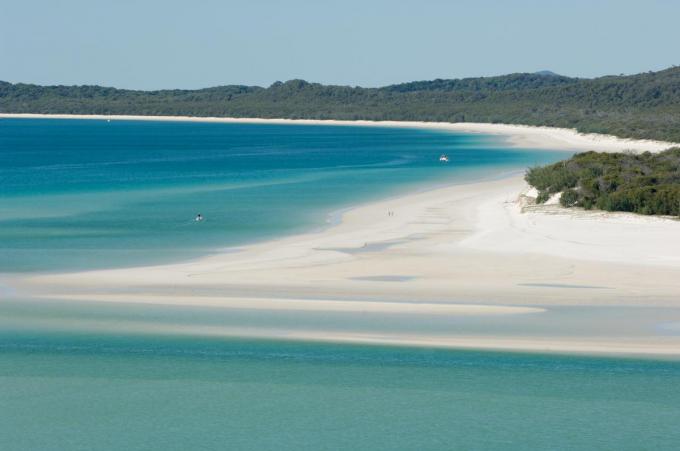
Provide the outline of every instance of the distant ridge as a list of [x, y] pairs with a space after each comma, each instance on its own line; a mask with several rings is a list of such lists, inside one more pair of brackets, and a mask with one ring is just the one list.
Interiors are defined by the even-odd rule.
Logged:
[[673, 67], [665, 70], [626, 76], [609, 76], [592, 79], [572, 78], [545, 71], [489, 77], [417, 81], [376, 88], [322, 85], [301, 80], [277, 82], [268, 87], [233, 85], [194, 90], [167, 90], [149, 91], [127, 90], [96, 86], [42, 86], [29, 84], [0, 82], [0, 113], [169, 115], [307, 119], [432, 121], [439, 122], [476, 122], [539, 125], [575, 128], [582, 132], [608, 133], [622, 137], [641, 138], [680, 142], [680, 67]]
[[535, 72], [536, 75], [547, 76], [560, 76], [560, 75], [556, 73], [549, 70], [543, 70]]

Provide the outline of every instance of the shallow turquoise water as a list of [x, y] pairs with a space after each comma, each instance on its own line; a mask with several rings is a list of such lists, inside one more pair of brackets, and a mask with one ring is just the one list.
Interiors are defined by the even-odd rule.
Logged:
[[251, 449], [255, 450], [382, 449], [550, 449], [673, 450], [680, 440], [680, 362], [673, 362], [501, 353], [329, 345], [304, 343], [96, 334], [24, 334], [3, 338], [0, 348], [0, 434], [3, 450], [122, 450]]
[[[679, 332], [662, 326], [680, 315], [677, 310], [599, 308], [585, 316], [580, 307], [558, 309], [532, 321], [529, 315], [500, 319], [397, 315], [338, 314], [225, 310], [207, 308], [17, 300], [0, 301], [0, 450], [178, 450], [195, 449], [294, 450], [343, 449], [378, 450], [523, 449], [674, 450], [680, 440], [680, 361], [671, 361], [345, 345], [207, 337], [200, 334], [207, 327], [313, 328], [334, 331], [404, 332], [435, 335], [443, 333], [544, 335], [547, 327], [556, 335], [604, 333], [616, 324], [630, 336], [643, 337], [661, 334], [676, 340]], [[643, 318], [632, 327], [625, 324], [632, 318]]]
[[[329, 213], [356, 203], [445, 183], [461, 182], [490, 177], [561, 158], [565, 153], [508, 149], [500, 140], [485, 136], [396, 128], [124, 121], [0, 119], [0, 251], [0, 272], [80, 269], [168, 262], [204, 255], [221, 248], [325, 226]], [[438, 156], [447, 152], [453, 161], [447, 165], [439, 164]], [[200, 224], [192, 220], [198, 212], [207, 219]]]

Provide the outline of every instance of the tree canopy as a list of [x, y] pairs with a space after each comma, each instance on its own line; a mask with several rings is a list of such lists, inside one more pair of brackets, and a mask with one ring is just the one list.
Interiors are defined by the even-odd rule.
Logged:
[[274, 83], [269, 88], [236, 85], [194, 90], [167, 90], [149, 91], [127, 90], [96, 86], [42, 86], [29, 84], [0, 82], [0, 112], [13, 113], [169, 115], [352, 120], [409, 120], [426, 121], [508, 123], [575, 128], [580, 131], [606, 133], [624, 137], [656, 139], [680, 142], [680, 66], [660, 71], [627, 76], [610, 76], [591, 79], [573, 78], [547, 73], [524, 73], [501, 76], [447, 80], [420, 81], [375, 88], [324, 85], [298, 80]]

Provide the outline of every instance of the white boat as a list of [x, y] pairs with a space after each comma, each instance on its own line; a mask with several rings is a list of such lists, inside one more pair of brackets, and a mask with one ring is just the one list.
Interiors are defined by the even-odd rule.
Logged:
[[439, 157], [439, 161], [444, 163], [448, 163], [449, 161], [449, 159], [447, 155], [443, 154]]

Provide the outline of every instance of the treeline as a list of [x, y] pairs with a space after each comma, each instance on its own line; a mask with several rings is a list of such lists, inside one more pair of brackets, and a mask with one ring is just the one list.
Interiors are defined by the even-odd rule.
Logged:
[[608, 133], [624, 137], [658, 139], [680, 142], [680, 68], [674, 67], [661, 71], [628, 76], [611, 76], [592, 79], [569, 78], [553, 74], [513, 74], [505, 76], [414, 82], [378, 88], [329, 86], [297, 80], [275, 83], [267, 88], [252, 86], [226, 86], [195, 90], [136, 91], [94, 86], [43, 86], [0, 82], [0, 112], [17, 113], [173, 115], [350, 120], [402, 120], [463, 122], [511, 123], [575, 128], [582, 132]]
[[570, 159], [547, 166], [531, 168], [526, 175], [527, 182], [539, 191], [537, 202], [543, 203], [554, 194], [561, 192], [560, 203], [566, 207], [579, 206], [587, 209], [596, 208], [608, 211], [623, 211], [651, 215], [667, 215], [680, 216], [680, 148], [676, 148], [655, 154], [647, 152], [642, 154], [622, 153], [603, 153], [589, 152], [577, 154]]

